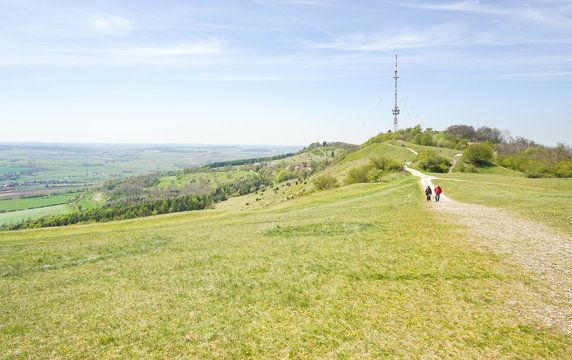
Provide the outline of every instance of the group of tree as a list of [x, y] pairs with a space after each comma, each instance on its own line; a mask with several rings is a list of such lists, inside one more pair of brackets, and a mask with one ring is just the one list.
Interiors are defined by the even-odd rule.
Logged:
[[289, 153], [287, 154], [282, 154], [269, 157], [264, 157], [247, 159], [229, 160], [230, 161], [215, 162], [204, 165], [206, 167], [214, 168], [225, 167], [244, 165], [259, 163], [283, 159], [294, 155], [294, 153]]
[[507, 141], [509, 137], [508, 132], [496, 128], [492, 128], [485, 126], [476, 129], [472, 126], [466, 125], [454, 125], [450, 126], [444, 131], [437, 131], [430, 128], [423, 130], [420, 124], [410, 128], [400, 129], [396, 132], [389, 131], [380, 134], [368, 140], [364, 145], [365, 146], [376, 143], [392, 140], [400, 140], [415, 144], [448, 148], [462, 150], [467, 147], [470, 142], [482, 142], [489, 141], [495, 144]]
[[320, 147], [325, 148], [323, 147], [334, 148], [343, 149], [347, 152], [351, 152], [355, 151], [359, 149], [359, 146], [356, 145], [343, 142], [331, 142], [323, 141], [322, 143], [318, 142], [311, 143], [308, 147], [304, 147], [304, 148], [301, 152], [305, 150], [309, 150]]
[[100, 208], [77, 211], [68, 214], [53, 216], [49, 216], [34, 220], [23, 221], [17, 224], [4, 226], [5, 229], [12, 230], [59, 226], [90, 222], [105, 222], [115, 220], [121, 220], [160, 214], [203, 209], [212, 203], [212, 197], [208, 195], [190, 195], [161, 200], [147, 201], [121, 206], [107, 206]]
[[423, 130], [420, 125], [416, 125], [415, 127], [400, 129], [396, 132], [388, 131], [371, 138], [361, 146], [367, 146], [375, 143], [379, 143], [392, 140], [398, 140], [405, 141], [410, 143], [428, 146], [435, 146], [456, 149], [463, 149], [470, 140], [468, 139], [461, 138], [451, 133], [440, 131], [436, 131], [430, 128]]
[[223, 201], [232, 196], [240, 196], [255, 192], [268, 186], [273, 185], [273, 181], [266, 177], [262, 177], [258, 176], [241, 181], [237, 181], [221, 185], [214, 191], [213, 196], [213, 200], [216, 202]]
[[563, 144], [559, 144], [555, 147], [549, 147], [536, 144], [532, 141], [521, 138], [515, 140], [511, 139], [507, 142], [495, 144], [488, 140], [482, 143], [472, 145], [465, 149], [463, 153], [463, 158], [464, 162], [479, 167], [498, 165], [506, 168], [524, 173], [527, 177], [572, 177], [572, 148]]
[[548, 177], [552, 176], [559, 177], [572, 177], [572, 148], [563, 144], [559, 144], [555, 147], [548, 147], [536, 145], [529, 147], [521, 151], [512, 151], [506, 147], [499, 147], [497, 158], [499, 165], [518, 171], [525, 173], [529, 177]]
[[501, 131], [500, 129], [483, 126], [475, 130], [473, 126], [465, 125], [453, 125], [446, 128], [446, 133], [451, 134], [461, 139], [466, 139], [472, 142], [484, 142], [488, 141], [494, 144], [501, 143], [507, 141], [510, 137], [507, 131]]

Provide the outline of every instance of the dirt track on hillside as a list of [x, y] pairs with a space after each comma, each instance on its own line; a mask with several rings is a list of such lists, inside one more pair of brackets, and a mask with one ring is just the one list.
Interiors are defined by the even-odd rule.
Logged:
[[[472, 235], [471, 245], [488, 249], [497, 254], [501, 255], [507, 262], [517, 265], [522, 268], [534, 278], [540, 280], [541, 285], [536, 294], [544, 305], [541, 307], [524, 304], [518, 304], [518, 298], [514, 305], [523, 308], [523, 317], [527, 313], [532, 314], [546, 325], [552, 327], [557, 327], [568, 333], [572, 333], [572, 236], [563, 233], [540, 223], [520, 218], [501, 209], [458, 202], [453, 200], [442, 193], [440, 203], [433, 202], [427, 204], [432, 210], [444, 214], [443, 218], [464, 226], [466, 232]], [[428, 185], [433, 188], [432, 181], [439, 178], [423, 174], [413, 169], [406, 168], [410, 173], [421, 178], [420, 183], [424, 190]]]

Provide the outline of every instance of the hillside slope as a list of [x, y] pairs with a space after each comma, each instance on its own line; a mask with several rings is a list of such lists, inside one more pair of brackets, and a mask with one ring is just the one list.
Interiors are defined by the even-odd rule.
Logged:
[[415, 160], [416, 155], [406, 148], [398, 146], [393, 146], [387, 143], [376, 143], [364, 147], [357, 151], [346, 155], [346, 156], [333, 164], [324, 171], [324, 173], [335, 177], [339, 180], [342, 181], [344, 177], [351, 168], [360, 166], [369, 163], [371, 158], [375, 156], [379, 157], [379, 156], [402, 163]]
[[0, 233], [0, 294], [3, 300], [0, 313], [0, 352], [7, 358], [294, 358], [501, 358], [566, 358], [571, 355], [569, 334], [544, 324], [528, 307], [540, 308], [547, 304], [534, 292], [536, 281], [487, 250], [467, 246], [469, 237], [425, 208], [416, 178], [408, 177], [381, 184], [359, 184], [305, 196], [262, 209], [237, 212], [230, 209], [173, 214], [112, 223]]

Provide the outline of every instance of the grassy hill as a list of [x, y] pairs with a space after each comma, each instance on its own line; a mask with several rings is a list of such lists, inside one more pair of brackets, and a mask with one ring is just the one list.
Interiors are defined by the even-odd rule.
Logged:
[[[0, 233], [0, 354], [6, 359], [123, 358], [337, 358], [571, 358], [570, 334], [546, 324], [529, 312], [529, 308], [542, 308], [549, 300], [536, 290], [540, 281], [487, 249], [471, 245], [473, 236], [429, 210], [415, 178], [404, 176], [380, 183], [359, 184], [313, 193], [312, 179], [291, 179], [247, 196], [233, 197], [209, 210], [171, 214], [107, 223]], [[531, 194], [533, 185], [527, 179], [478, 174], [443, 174], [445, 192], [458, 200], [474, 199], [489, 205], [526, 194], [539, 200], [542, 193]], [[399, 145], [376, 143], [337, 159], [323, 171], [341, 179], [349, 169], [368, 162], [371, 156], [382, 155], [395, 161], [413, 161], [416, 155]], [[571, 180], [550, 179], [533, 186], [550, 190], [551, 198], [544, 197], [543, 214], [559, 213], [559, 219], [567, 219]], [[476, 196], [475, 187], [494, 186], [512, 191]], [[186, 183], [190, 178], [174, 178], [159, 184]]]
[[213, 210], [169, 215], [116, 223], [4, 233], [0, 234], [2, 299], [0, 352], [9, 358], [177, 358], [277, 358], [422, 357], [488, 357], [492, 352], [501, 357], [556, 358], [570, 353], [568, 336], [520, 316], [518, 307], [507, 306], [514, 297], [536, 302], [522, 287], [533, 280], [506, 265], [494, 255], [467, 247], [464, 237], [452, 226], [410, 226], [438, 221], [425, 211], [415, 178], [407, 178], [384, 184], [364, 184], [318, 193], [272, 208], [250, 211]]
[[325, 170], [325, 174], [331, 175], [341, 180], [347, 173], [349, 169], [369, 163], [371, 158], [375, 156], [382, 156], [395, 161], [402, 163], [406, 161], [413, 161], [416, 157], [416, 155], [406, 148], [398, 146], [393, 146], [387, 143], [378, 143], [369, 145], [349, 154]]
[[448, 194], [459, 201], [502, 208], [509, 211], [514, 212], [531, 220], [538, 221], [572, 235], [572, 179], [554, 178], [537, 179], [525, 178], [521, 176], [514, 176], [483, 174], [458, 174], [439, 174], [439, 177], [447, 180], [439, 180], [439, 184], [445, 188]]

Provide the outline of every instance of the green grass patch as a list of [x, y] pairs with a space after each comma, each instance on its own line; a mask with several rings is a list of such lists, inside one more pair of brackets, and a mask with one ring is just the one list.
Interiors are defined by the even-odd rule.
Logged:
[[84, 209], [93, 209], [97, 207], [97, 205], [93, 198], [95, 194], [84, 194], [86, 195], [82, 195], [78, 202], [77, 201], [76, 206], [81, 206], [83, 210]]
[[0, 200], [0, 210], [8, 211], [12, 211], [30, 209], [51, 206], [56, 205], [65, 204], [71, 200], [76, 194], [57, 194], [53, 195], [49, 195], [37, 197], [29, 198], [25, 198], [9, 200]]
[[40, 217], [51, 215], [61, 215], [65, 214], [69, 212], [69, 207], [66, 205], [57, 205], [53, 206], [50, 206], [39, 208], [15, 211], [4, 213], [0, 213], [0, 225], [13, 223], [17, 223], [24, 220], [42, 218]]
[[558, 228], [568, 233], [572, 233], [572, 179], [531, 179], [520, 177], [497, 176], [473, 174], [454, 174], [447, 176], [439, 176], [445, 178], [463, 180], [467, 182], [437, 180], [448, 196], [458, 201], [508, 209], [523, 215], [531, 220], [538, 221]]
[[512, 305], [513, 299], [533, 307], [540, 304], [527, 285], [535, 282], [494, 255], [467, 246], [467, 238], [452, 225], [426, 226], [440, 221], [427, 211], [415, 178], [402, 178], [389, 183], [354, 185], [295, 199], [266, 209], [248, 211], [214, 210], [167, 215], [113, 223], [0, 233], [0, 297], [0, 353], [7, 358], [200, 358], [204, 359], [275, 358], [529, 358], [566, 358], [571, 355], [570, 336], [522, 314], [523, 309]]
[[403, 141], [392, 140], [387, 142], [397, 146], [405, 145], [404, 146], [412, 149], [418, 152], [429, 151], [436, 153], [437, 155], [452, 159], [458, 154], [462, 153], [461, 151], [453, 149], [431, 146], [420, 145], [407, 142]]
[[567, 178], [526, 178], [522, 176], [516, 176], [491, 175], [468, 173], [455, 173], [451, 174], [439, 174], [438, 177], [446, 179], [456, 179], [470, 182], [503, 184], [520, 188], [526, 189], [547, 190], [568, 192], [572, 191], [572, 187], [571, 180]]

